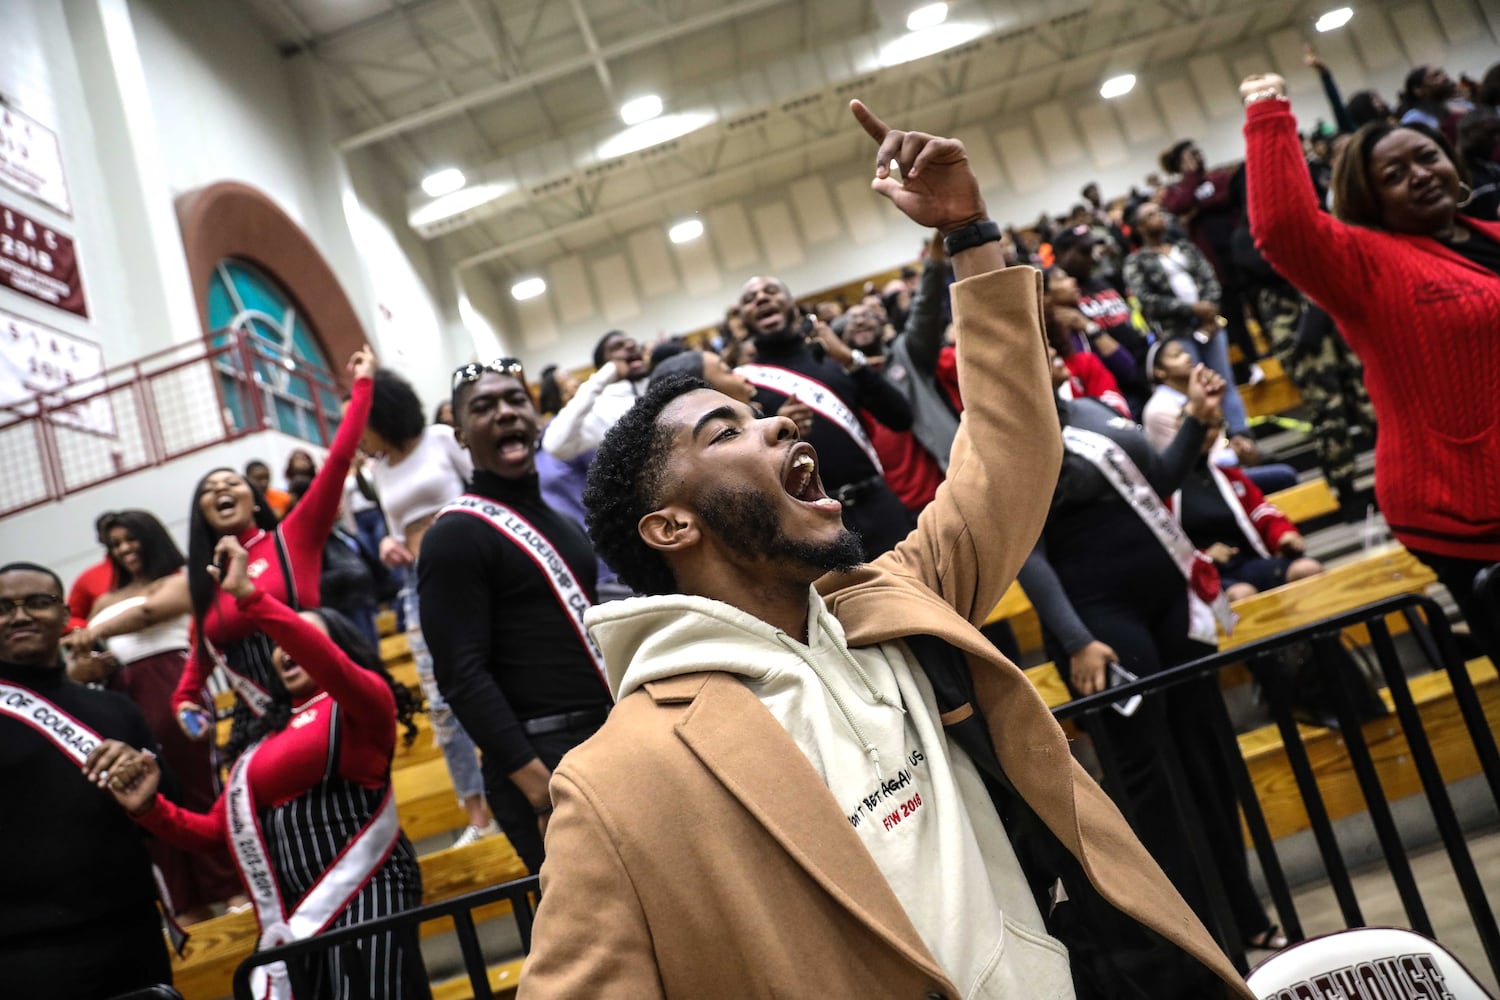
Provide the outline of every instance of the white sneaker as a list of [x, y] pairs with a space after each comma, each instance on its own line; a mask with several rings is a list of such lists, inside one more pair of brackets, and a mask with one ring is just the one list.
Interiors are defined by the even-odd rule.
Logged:
[[496, 822], [492, 819], [486, 826], [482, 827], [471, 825], [466, 827], [453, 843], [453, 847], [463, 847], [475, 843], [484, 838], [501, 832]]
[[1249, 371], [1249, 385], [1253, 386], [1258, 384], [1265, 380], [1266, 374], [1259, 364], [1252, 364]]

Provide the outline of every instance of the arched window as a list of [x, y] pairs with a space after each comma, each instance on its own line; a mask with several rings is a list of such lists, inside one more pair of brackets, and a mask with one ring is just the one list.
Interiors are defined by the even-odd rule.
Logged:
[[[326, 447], [337, 426], [340, 404], [321, 343], [290, 296], [273, 278], [245, 260], [225, 258], [216, 265], [208, 283], [206, 309], [213, 347], [228, 343], [239, 332], [247, 335], [255, 385], [262, 398], [268, 427]], [[243, 356], [235, 354], [233, 366], [221, 366], [220, 376], [225, 388], [223, 395], [238, 429], [249, 429], [251, 414], [244, 412], [244, 394], [241, 388]]]

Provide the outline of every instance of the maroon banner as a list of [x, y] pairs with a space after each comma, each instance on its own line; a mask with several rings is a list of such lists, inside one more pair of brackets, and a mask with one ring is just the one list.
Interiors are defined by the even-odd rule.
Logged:
[[48, 304], [84, 317], [88, 316], [84, 293], [72, 239], [8, 205], [0, 204], [0, 285]]

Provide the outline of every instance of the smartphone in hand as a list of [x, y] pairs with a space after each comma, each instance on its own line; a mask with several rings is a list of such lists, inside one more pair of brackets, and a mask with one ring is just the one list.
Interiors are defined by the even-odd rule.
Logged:
[[[1137, 676], [1117, 662], [1110, 662], [1107, 668], [1107, 686], [1111, 688], [1139, 680]], [[1144, 696], [1135, 694], [1122, 701], [1111, 703], [1111, 708], [1121, 715], [1130, 718], [1138, 709]]]

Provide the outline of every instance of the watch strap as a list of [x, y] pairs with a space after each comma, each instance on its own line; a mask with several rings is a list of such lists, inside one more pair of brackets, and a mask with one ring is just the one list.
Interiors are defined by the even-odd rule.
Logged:
[[964, 226], [947, 235], [943, 239], [946, 254], [951, 257], [961, 252], [992, 242], [998, 242], [1001, 238], [1001, 229], [998, 223], [987, 219], [983, 219]]

